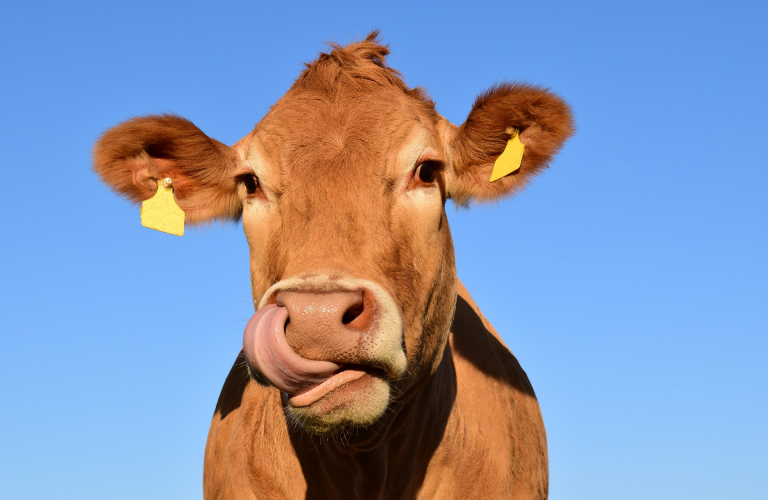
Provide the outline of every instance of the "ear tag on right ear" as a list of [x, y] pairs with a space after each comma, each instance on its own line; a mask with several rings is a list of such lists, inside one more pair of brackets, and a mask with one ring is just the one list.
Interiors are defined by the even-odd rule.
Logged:
[[520, 142], [518, 130], [514, 129], [513, 131], [508, 131], [512, 136], [509, 140], [502, 154], [496, 159], [492, 173], [491, 172], [490, 182], [493, 182], [516, 171], [520, 168], [525, 145]]
[[148, 228], [183, 237], [184, 229], [185, 212], [177, 205], [174, 197], [172, 183], [170, 178], [166, 178], [158, 182], [158, 188], [156, 193], [153, 197], [142, 202], [140, 212], [142, 225]]

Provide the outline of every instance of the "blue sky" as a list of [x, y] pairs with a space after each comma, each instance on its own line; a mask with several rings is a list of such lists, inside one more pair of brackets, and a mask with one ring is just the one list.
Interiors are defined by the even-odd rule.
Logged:
[[213, 226], [176, 238], [140, 227], [138, 210], [103, 187], [90, 170], [90, 150], [99, 133], [131, 116], [171, 111], [189, 118], [208, 134], [230, 145], [246, 134], [328, 40], [347, 43], [378, 27], [393, 51], [388, 63], [401, 71], [410, 85], [426, 86], [442, 114], [459, 125], [477, 94], [495, 82], [518, 79], [550, 87], [571, 103], [579, 130], [548, 170], [517, 197], [493, 206], [460, 211], [448, 206], [460, 277], [526, 369], [540, 400], [548, 432], [552, 499], [677, 499], [768, 498], [768, 263], [768, 98], [768, 8], [760, 2], [536, 2], [433, 2], [213, 3], [156, 1], [115, 4], [104, 2], [5, 3], [0, 18], [0, 147], [6, 186], [0, 203], [5, 219], [0, 255], [0, 497], [18, 499], [201, 499], [202, 463], [207, 429], [219, 390], [241, 344], [242, 329], [252, 312], [245, 238], [239, 225]]

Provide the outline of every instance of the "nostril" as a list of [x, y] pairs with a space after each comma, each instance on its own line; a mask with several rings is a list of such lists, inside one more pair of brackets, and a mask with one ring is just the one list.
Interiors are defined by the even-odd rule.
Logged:
[[365, 305], [361, 296], [361, 301], [357, 304], [353, 305], [346, 310], [342, 317], [342, 322], [345, 326], [351, 323], [360, 316], [362, 315], [365, 309]]
[[370, 328], [373, 318], [373, 313], [374, 305], [370, 293], [363, 289], [354, 301], [350, 303], [342, 317], [342, 322], [345, 327], [357, 330], [365, 330]]

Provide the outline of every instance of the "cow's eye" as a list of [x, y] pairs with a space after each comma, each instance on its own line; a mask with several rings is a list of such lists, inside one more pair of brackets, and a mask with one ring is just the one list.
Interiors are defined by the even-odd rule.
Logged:
[[260, 188], [259, 180], [255, 175], [251, 174], [247, 174], [240, 177], [240, 181], [245, 185], [246, 191], [248, 195], [252, 195], [256, 193]]
[[418, 165], [415, 175], [415, 177], [422, 182], [426, 183], [430, 183], [434, 182], [435, 178], [435, 172], [439, 166], [435, 162], [431, 161], [427, 161]]

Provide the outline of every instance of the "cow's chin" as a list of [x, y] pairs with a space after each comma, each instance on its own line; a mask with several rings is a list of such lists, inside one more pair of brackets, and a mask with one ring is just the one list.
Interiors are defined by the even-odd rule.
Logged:
[[340, 386], [316, 401], [306, 406], [297, 407], [290, 404], [290, 399], [285, 398], [285, 405], [286, 411], [302, 428], [311, 433], [323, 436], [330, 436], [345, 430], [367, 427], [379, 420], [386, 412], [390, 399], [390, 384], [381, 377], [368, 373], [358, 379]]

